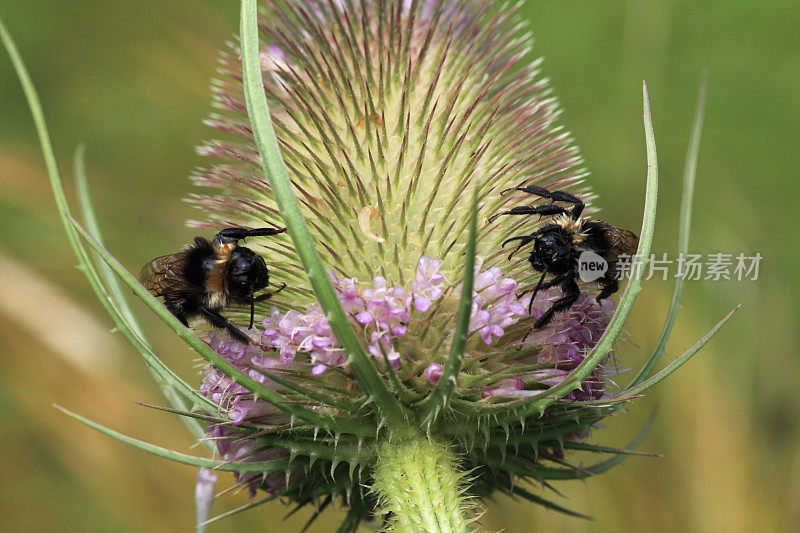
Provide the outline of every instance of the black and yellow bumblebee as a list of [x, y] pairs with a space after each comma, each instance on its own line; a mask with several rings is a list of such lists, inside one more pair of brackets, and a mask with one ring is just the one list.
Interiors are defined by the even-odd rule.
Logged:
[[[503, 242], [503, 246], [514, 241], [521, 241], [512, 255], [527, 243], [533, 242], [533, 249], [528, 259], [534, 269], [542, 274], [530, 299], [529, 312], [538, 291], [559, 285], [564, 293], [535, 323], [534, 328], [538, 329], [547, 325], [556, 312], [569, 309], [579, 297], [580, 291], [576, 281], [578, 277], [579, 258], [583, 252], [594, 252], [607, 263], [607, 269], [603, 275], [594, 281], [602, 287], [596, 298], [598, 301], [610, 296], [619, 289], [617, 262], [620, 255], [634, 255], [638, 244], [638, 237], [631, 231], [617, 228], [602, 220], [592, 220], [581, 216], [585, 205], [577, 196], [561, 191], [550, 191], [542, 187], [531, 185], [509, 189], [502, 192], [519, 191], [549, 199], [553, 202], [566, 202], [574, 205], [570, 210], [553, 203], [537, 206], [519, 206], [493, 216], [490, 221], [501, 215], [528, 215], [555, 216], [548, 224], [531, 234], [513, 237]], [[554, 275], [552, 279], [545, 281], [547, 274]]]
[[190, 319], [202, 318], [215, 327], [227, 330], [234, 338], [248, 345], [252, 340], [219, 312], [232, 305], [250, 305], [250, 328], [254, 320], [254, 306], [256, 302], [267, 300], [285, 288], [285, 284], [277, 291], [264, 293], [256, 297], [256, 292], [269, 286], [269, 274], [264, 258], [246, 247], [237, 245], [239, 241], [247, 237], [270, 236], [284, 232], [285, 228], [273, 228], [247, 229], [234, 227], [223, 229], [210, 241], [201, 236], [195, 237], [194, 243], [179, 252], [158, 257], [149, 262], [141, 271], [139, 278], [144, 287], [155, 296], [164, 298], [164, 303], [168, 310], [188, 327]]

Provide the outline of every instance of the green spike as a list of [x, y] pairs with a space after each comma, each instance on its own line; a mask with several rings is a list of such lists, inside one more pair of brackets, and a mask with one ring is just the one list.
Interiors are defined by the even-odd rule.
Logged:
[[57, 405], [53, 406], [69, 416], [94, 429], [124, 443], [158, 456], [184, 464], [205, 468], [242, 473], [257, 473], [283, 470], [288, 466], [287, 462], [282, 460], [254, 462], [238, 464], [192, 456], [180, 453], [133, 438], [101, 425]]
[[543, 498], [528, 491], [517, 485], [515, 492], [518, 495], [529, 501], [533, 502], [555, 511], [575, 517], [591, 520], [591, 517], [568, 509]]

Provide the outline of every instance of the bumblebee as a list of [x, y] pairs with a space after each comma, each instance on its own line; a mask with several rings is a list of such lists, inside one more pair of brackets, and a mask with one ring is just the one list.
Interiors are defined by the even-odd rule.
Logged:
[[[592, 256], [605, 262], [606, 270], [592, 281], [600, 285], [601, 290], [595, 299], [599, 301], [609, 297], [619, 289], [617, 262], [620, 255], [634, 255], [638, 244], [638, 238], [633, 232], [617, 228], [602, 220], [590, 220], [581, 216], [585, 204], [577, 197], [562, 191], [552, 192], [542, 187], [532, 185], [509, 189], [503, 192], [520, 191], [558, 202], [573, 204], [569, 210], [554, 203], [537, 206], [519, 206], [494, 216], [490, 220], [502, 215], [528, 215], [553, 216], [550, 223], [531, 234], [513, 237], [505, 241], [502, 246], [514, 241], [521, 241], [509, 258], [523, 246], [533, 241], [533, 248], [528, 259], [534, 269], [542, 274], [535, 288], [529, 304], [529, 315], [537, 293], [541, 290], [560, 285], [563, 295], [535, 322], [534, 329], [539, 329], [547, 325], [556, 312], [569, 309], [581, 295], [576, 280], [579, 276], [579, 261], [584, 253], [591, 252]], [[554, 275], [552, 279], [544, 281], [548, 274]]]
[[254, 294], [269, 285], [268, 269], [263, 258], [248, 248], [238, 245], [238, 241], [248, 237], [277, 235], [287, 229], [265, 228], [248, 230], [243, 228], [227, 228], [220, 231], [211, 242], [200, 236], [195, 237], [194, 243], [186, 247], [183, 251], [158, 257], [143, 267], [139, 276], [140, 281], [149, 292], [158, 297], [163, 296], [165, 307], [188, 328], [190, 319], [202, 318], [215, 327], [226, 330], [236, 339], [248, 345], [252, 340], [219, 312], [232, 305], [250, 305], [250, 327], [253, 327], [255, 302], [266, 300], [285, 288], [285, 284], [278, 291], [267, 292], [258, 296]]

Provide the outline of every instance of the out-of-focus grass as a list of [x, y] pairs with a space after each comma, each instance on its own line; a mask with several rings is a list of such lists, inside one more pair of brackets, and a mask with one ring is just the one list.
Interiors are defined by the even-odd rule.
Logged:
[[[642, 78], [648, 81], [660, 155], [662, 193], [654, 251], [672, 253], [675, 249], [681, 174], [701, 68], [710, 69], [709, 96], [699, 166], [691, 251], [763, 254], [760, 281], [688, 282], [670, 354], [691, 343], [735, 303], [744, 303], [741, 311], [698, 357], [595, 437], [602, 442], [623, 443], [658, 403], [662, 409], [644, 448], [664, 454], [663, 459], [630, 458], [623, 466], [587, 483], [561, 484], [571, 506], [598, 518], [589, 523], [500, 498], [483, 519], [487, 528], [511, 531], [691, 531], [790, 530], [800, 527], [798, 419], [800, 415], [798, 336], [800, 284], [795, 282], [800, 236], [796, 231], [800, 134], [800, 51], [795, 38], [800, 19], [791, 2], [768, 5], [742, 1], [632, 1], [526, 2], [522, 10], [534, 24], [537, 55], [546, 55], [544, 68], [564, 106], [563, 121], [582, 147], [605, 218], [619, 226], [635, 228], [641, 214], [645, 168], [639, 92]], [[236, 28], [238, 4], [223, 0], [33, 1], [0, 0], [0, 13], [15, 36], [39, 90], [63, 170], [67, 173], [75, 144], [84, 141], [95, 201], [111, 251], [134, 270], [149, 258], [187, 243], [193, 234], [182, 222], [194, 214], [180, 200], [190, 189], [186, 175], [200, 162], [192, 146], [214, 134], [200, 123], [209, 109], [208, 81], [214, 74], [216, 52]], [[37, 321], [0, 311], [0, 404], [5, 409], [0, 429], [0, 450], [7, 459], [1, 473], [0, 522], [5, 530], [186, 530], [192, 522], [193, 470], [144, 455], [78, 425], [49, 407], [55, 401], [137, 437], [186, 450], [192, 441], [179, 421], [134, 405], [135, 401], [162, 403], [161, 397], [134, 353], [109, 332], [110, 363], [93, 371], [59, 356], [24, 325]], [[9, 62], [3, 57], [0, 72], [0, 255], [26, 265], [36, 278], [89, 312], [102, 331], [110, 326], [77, 270], [57, 219], [27, 108]], [[622, 366], [638, 365], [656, 339], [669, 297], [669, 283], [651, 280], [638, 301], [621, 356]], [[235, 517], [211, 530], [297, 531], [307, 515], [278, 523], [286, 509], [276, 504]], [[144, 320], [163, 356], [187, 377], [196, 371], [190, 354], [151, 319]], [[42, 330], [67, 332], [72, 322], [68, 316], [39, 323]], [[0, 299], [7, 298], [19, 282], [0, 271]], [[224, 497], [215, 508], [219, 511], [247, 501], [242, 495]], [[59, 309], [56, 297], [42, 300], [41, 306]], [[311, 530], [330, 531], [330, 516]], [[95, 353], [98, 339], [87, 339], [85, 351]], [[222, 473], [220, 488], [232, 482]]]

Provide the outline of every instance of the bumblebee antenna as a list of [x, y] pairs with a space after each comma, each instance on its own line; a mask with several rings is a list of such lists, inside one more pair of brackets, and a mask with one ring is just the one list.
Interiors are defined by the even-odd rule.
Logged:
[[501, 246], [503, 247], [510, 242], [518, 240], [522, 242], [512, 251], [508, 258], [509, 260], [524, 246], [534, 240], [539, 231], [531, 235], [518, 236], [510, 238], [503, 242]]
[[248, 237], [265, 236], [270, 236], [279, 234], [285, 232], [287, 228], [264, 228], [250, 229], [250, 230], [243, 228], [227, 228], [222, 230], [215, 236], [214, 241], [215, 244], [229, 244], [237, 242]]

